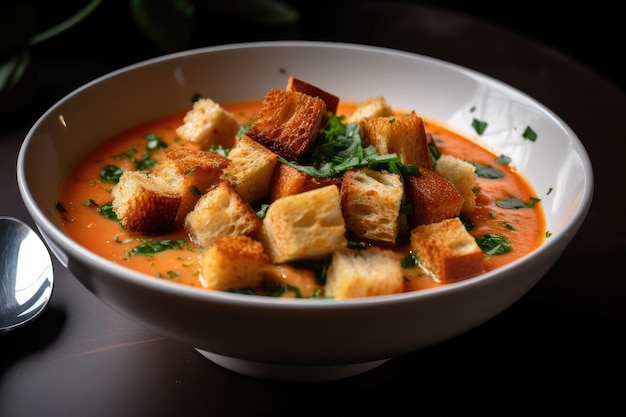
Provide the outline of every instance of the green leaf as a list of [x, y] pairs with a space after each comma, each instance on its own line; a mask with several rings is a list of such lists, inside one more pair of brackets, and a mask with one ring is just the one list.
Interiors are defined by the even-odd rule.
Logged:
[[261, 25], [273, 26], [288, 25], [297, 23], [300, 18], [299, 11], [290, 5], [280, 0], [232, 0], [222, 1], [206, 0], [204, 1], [196, 0], [195, 3], [198, 8], [204, 11], [220, 13], [227, 16], [243, 20]]
[[158, 47], [167, 52], [175, 52], [189, 48], [191, 44], [195, 14], [195, 8], [188, 0], [131, 0], [130, 6], [132, 15], [137, 25], [148, 38]]
[[92, 0], [76, 13], [60, 23], [36, 35], [31, 39], [30, 44], [35, 45], [59, 34], [69, 29], [82, 21], [92, 13], [100, 4], [104, 0]]
[[505, 237], [500, 235], [494, 234], [486, 234], [481, 237], [475, 240], [483, 252], [489, 255], [500, 255], [511, 251], [511, 247], [510, 241]]
[[31, 64], [31, 57], [28, 49], [23, 49], [4, 60], [0, 61], [0, 94], [6, 93], [16, 88], [25, 73]]
[[527, 126], [522, 135], [523, 138], [531, 141], [534, 142], [537, 140], [537, 133], [529, 126]]
[[478, 177], [482, 178], [491, 179], [499, 179], [505, 177], [505, 173], [493, 167], [487, 165], [483, 165], [472, 161], [466, 161], [472, 164], [476, 168], [475, 173]]
[[534, 203], [531, 198], [531, 201], [527, 203], [522, 201], [516, 197], [511, 196], [502, 199], [496, 200], [496, 205], [499, 207], [509, 209], [534, 208]]
[[472, 121], [472, 127], [474, 128], [478, 135], [482, 135], [485, 131], [488, 125], [488, 123], [475, 118]]
[[140, 255], [151, 256], [164, 251], [169, 250], [179, 249], [186, 242], [182, 239], [163, 239], [156, 241], [148, 241], [140, 245], [135, 247], [125, 255], [129, 257]]

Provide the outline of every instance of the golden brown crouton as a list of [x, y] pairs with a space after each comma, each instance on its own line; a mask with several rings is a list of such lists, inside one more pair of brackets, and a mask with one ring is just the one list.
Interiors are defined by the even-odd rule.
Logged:
[[340, 185], [342, 181], [341, 177], [328, 177], [320, 178], [314, 177], [296, 169], [279, 161], [274, 170], [270, 183], [270, 202], [279, 198], [304, 192], [330, 185]]
[[225, 176], [234, 186], [236, 190], [246, 202], [253, 202], [261, 198], [267, 197], [269, 192], [269, 184], [275, 167], [278, 160], [278, 155], [259, 143], [244, 135], [229, 153], [227, 158], [232, 162], [225, 170]]
[[368, 99], [357, 106], [352, 114], [346, 118], [346, 123], [354, 122], [358, 122], [363, 119], [373, 117], [381, 117], [392, 116], [394, 115], [394, 111], [383, 96], [376, 96]]
[[344, 175], [340, 192], [342, 209], [347, 229], [357, 237], [384, 243], [395, 243], [399, 230], [399, 215], [404, 191], [402, 180], [399, 175], [384, 171], [377, 171], [367, 168], [348, 170]]
[[475, 166], [456, 157], [444, 154], [438, 159], [435, 167], [435, 171], [443, 176], [452, 183], [463, 197], [464, 201], [461, 211], [466, 213], [474, 211], [476, 204], [476, 195], [474, 192], [477, 186], [477, 178], [475, 172]]
[[458, 216], [465, 200], [452, 183], [442, 176], [434, 171], [429, 169], [421, 169], [419, 174], [409, 174], [404, 176], [404, 182], [407, 201], [412, 206], [413, 214], [409, 218], [409, 224], [413, 227], [419, 225], [438, 222], [445, 219]]
[[395, 294], [403, 291], [404, 280], [402, 268], [399, 260], [393, 251], [374, 247], [362, 250], [347, 250], [335, 252], [327, 272], [325, 287], [325, 295], [339, 299]]
[[161, 178], [150, 176], [141, 171], [124, 171], [120, 177], [119, 182], [112, 188], [112, 209], [120, 220], [121, 225], [129, 231], [152, 235], [167, 233], [175, 229], [176, 225], [175, 220], [182, 199], [181, 195], [174, 190]]
[[252, 208], [234, 189], [228, 181], [223, 180], [207, 191], [199, 200], [195, 207], [185, 218], [185, 228], [193, 242], [206, 247], [214, 240], [222, 236], [231, 235], [243, 235], [254, 236], [261, 227], [261, 220]]
[[257, 119], [250, 127], [247, 133], [248, 136], [284, 158], [297, 161], [309, 151], [319, 132], [322, 121], [326, 111], [326, 106], [323, 100], [300, 92], [272, 89], [265, 96]]
[[239, 127], [239, 125], [233, 114], [222, 108], [219, 104], [208, 98], [201, 98], [193, 103], [192, 109], [188, 111], [184, 117], [183, 122], [176, 130], [181, 139], [196, 143], [203, 147], [207, 148], [211, 146], [221, 146], [228, 149], [234, 145]]
[[204, 288], [221, 291], [246, 288], [253, 288], [258, 286], [264, 281], [264, 269], [269, 263], [269, 257], [264, 253], [262, 244], [249, 237], [241, 235], [231, 235], [220, 237], [214, 240], [206, 247], [202, 255], [200, 281]]
[[457, 216], [440, 222], [419, 226], [412, 230], [410, 242], [411, 249], [418, 259], [421, 266], [432, 274], [435, 280], [444, 283], [460, 280], [484, 273], [484, 254], [473, 237], [467, 231], [464, 225]]
[[421, 167], [432, 168], [428, 146], [428, 140], [422, 118], [417, 115], [413, 110], [409, 113], [393, 116], [366, 118], [360, 120], [359, 124], [361, 128], [362, 137], [365, 142], [374, 146], [378, 153], [382, 155], [396, 153], [404, 164]]
[[157, 166], [152, 172], [152, 176], [159, 177], [166, 181], [182, 198], [177, 215], [177, 224], [181, 227], [184, 223], [184, 218], [193, 208], [202, 194], [210, 187], [219, 181], [224, 169], [228, 166], [229, 160], [225, 157], [218, 154], [181, 145], [174, 145], [165, 149]]
[[346, 247], [348, 242], [345, 236], [345, 225], [341, 210], [339, 189], [334, 184], [325, 187], [286, 197], [275, 200], [269, 207], [266, 213], [261, 230], [260, 238], [273, 263], [280, 263], [300, 259], [321, 259], [327, 254]]
[[293, 77], [289, 77], [288, 82], [286, 86], [286, 90], [291, 91], [297, 91], [312, 96], [321, 98], [326, 103], [326, 111], [335, 114], [337, 110], [339, 99], [338, 97], [325, 91], [318, 87]]

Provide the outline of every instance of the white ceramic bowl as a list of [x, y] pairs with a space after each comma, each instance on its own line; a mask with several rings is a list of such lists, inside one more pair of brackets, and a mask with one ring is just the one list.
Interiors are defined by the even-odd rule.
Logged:
[[[449, 339], [482, 323], [503, 311], [533, 287], [556, 261], [580, 227], [588, 211], [593, 193], [592, 169], [586, 151], [572, 130], [547, 108], [526, 95], [498, 81], [464, 68], [424, 56], [381, 48], [337, 43], [283, 41], [218, 46], [174, 54], [132, 65], [95, 80], [62, 99], [38, 120], [24, 141], [18, 158], [17, 177], [22, 199], [56, 257], [97, 297], [124, 315], [161, 334], [190, 345], [217, 364], [243, 374], [266, 379], [289, 381], [317, 381], [343, 378], [372, 369], [391, 358]], [[438, 120], [469, 136], [476, 136], [470, 124], [473, 117], [489, 122], [489, 129], [480, 139], [513, 158], [541, 198], [551, 236], [538, 250], [507, 266], [468, 280], [432, 289], [398, 295], [338, 301], [314, 299], [281, 299], [202, 290], [146, 276], [112, 263], [81, 246], [66, 236], [54, 204], [58, 189], [72, 165], [88, 151], [124, 129], [188, 107], [190, 96], [199, 92], [219, 102], [259, 99], [271, 88], [282, 88], [291, 74], [347, 100], [361, 100], [383, 94], [390, 104]], [[530, 125], [540, 136], [536, 142], [521, 139], [519, 129]]]

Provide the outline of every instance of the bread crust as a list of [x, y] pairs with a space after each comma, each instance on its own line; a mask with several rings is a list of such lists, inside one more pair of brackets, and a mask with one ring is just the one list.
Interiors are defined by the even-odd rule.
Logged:
[[219, 237], [230, 235], [245, 235], [255, 237], [261, 226], [261, 220], [249, 204], [238, 194], [227, 180], [222, 180], [205, 193], [199, 200], [195, 207], [185, 218], [185, 228], [193, 242], [206, 247]]
[[211, 146], [221, 146], [225, 148], [231, 148], [235, 142], [236, 137], [239, 127], [239, 125], [234, 115], [223, 108], [216, 102], [208, 98], [201, 98], [193, 103], [192, 109], [186, 113], [183, 120], [183, 124], [176, 128], [176, 132], [181, 139], [198, 144], [203, 147], [207, 148]]
[[339, 102], [339, 98], [336, 96], [316, 86], [294, 77], [290, 75], [285, 89], [289, 91], [297, 91], [312, 96], [321, 98], [326, 103], [326, 112], [334, 114], [336, 113]]
[[404, 287], [404, 278], [401, 265], [399, 260], [393, 251], [374, 247], [362, 250], [347, 250], [335, 252], [327, 272], [325, 287], [325, 295], [339, 300], [348, 298], [365, 297], [394, 294], [402, 292]]
[[406, 195], [407, 200], [412, 208], [412, 215], [409, 216], [409, 226], [413, 227], [424, 224], [435, 223], [442, 220], [458, 216], [465, 200], [453, 184], [441, 175], [430, 169], [421, 169], [419, 174], [408, 174], [404, 176]]
[[271, 204], [266, 213], [260, 235], [260, 239], [263, 244], [273, 263], [280, 263], [302, 259], [320, 259], [330, 253], [347, 247], [346, 229], [341, 210], [340, 196], [338, 188], [332, 184], [325, 187], [278, 199]]
[[333, 177], [317, 178], [307, 174], [279, 161], [274, 170], [269, 186], [270, 189], [269, 194], [270, 201], [272, 202], [279, 198], [297, 194], [331, 185], [341, 186], [342, 182], [342, 177]]
[[201, 268], [200, 281], [204, 288], [212, 290], [219, 290], [223, 291], [257, 287], [262, 284], [265, 278], [265, 269], [269, 264], [269, 257], [265, 254], [261, 243], [247, 236], [241, 235], [227, 235], [215, 239], [205, 249], [201, 257]]
[[477, 179], [475, 173], [476, 169], [474, 165], [450, 155], [442, 154], [436, 163], [435, 171], [450, 181], [464, 198], [464, 202], [461, 208], [461, 212], [469, 213], [475, 210], [476, 206], [476, 195], [474, 191], [478, 188]]
[[141, 171], [124, 171], [119, 180], [112, 190], [112, 207], [123, 227], [132, 232], [136, 232], [148, 235], [158, 235], [173, 231], [176, 227], [176, 217], [181, 202], [182, 196], [170, 187], [168, 183], [158, 177], [152, 177]]
[[445, 283], [456, 281], [474, 276], [484, 272], [484, 254], [474, 239], [467, 231], [464, 225], [458, 217], [450, 218], [438, 222], [419, 226], [412, 230], [410, 240], [411, 249], [418, 258], [421, 266], [432, 274], [433, 278], [438, 282]]
[[256, 120], [251, 126], [246, 135], [265, 146], [272, 151], [288, 160], [299, 161], [309, 151], [319, 132], [326, 110], [325, 102], [321, 98], [312, 96], [296, 91], [290, 91], [278, 89], [271, 89], [264, 98], [261, 109]]
[[383, 155], [396, 153], [404, 164], [432, 169], [428, 144], [428, 139], [423, 121], [415, 112], [415, 110], [405, 114], [364, 118], [359, 121], [363, 140], [367, 143], [373, 145], [379, 154]]
[[396, 242], [400, 225], [399, 216], [404, 190], [402, 181], [399, 175], [384, 171], [378, 171], [366, 168], [348, 170], [344, 175], [341, 190], [341, 202], [342, 210], [348, 231], [352, 233], [355, 237], [385, 244], [392, 244]]
[[182, 197], [176, 217], [177, 226], [183, 226], [185, 217], [193, 208], [199, 199], [208, 189], [219, 181], [224, 169], [228, 166], [230, 161], [225, 157], [216, 153], [206, 151], [182, 145], [173, 145], [164, 150], [158, 164], [151, 174], [154, 177], [159, 177], [166, 181]]
[[346, 118], [346, 123], [358, 122], [366, 118], [379, 117], [394, 116], [394, 111], [383, 96], [377, 96], [369, 98], [357, 106], [351, 115]]
[[278, 160], [278, 155], [259, 143], [249, 137], [244, 135], [229, 153], [228, 158], [231, 163], [224, 171], [225, 175], [233, 185], [236, 190], [246, 202], [253, 202], [268, 196], [271, 179]]

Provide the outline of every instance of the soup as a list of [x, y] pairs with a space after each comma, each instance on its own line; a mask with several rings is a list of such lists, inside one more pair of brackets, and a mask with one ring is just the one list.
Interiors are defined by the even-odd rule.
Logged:
[[[111, 191], [115, 183], [106, 181], [106, 169], [135, 170], [138, 160], [151, 161], [150, 154], [160, 148], [173, 145], [180, 141], [175, 131], [182, 123], [187, 110], [179, 112], [135, 127], [119, 134], [94, 150], [79, 163], [61, 189], [57, 205], [67, 234], [84, 247], [113, 262], [159, 279], [171, 280], [183, 284], [202, 288], [200, 260], [203, 248], [191, 241], [185, 227], [157, 236], [147, 236], [125, 230], [117, 220], [106, 214], [112, 200]], [[502, 253], [485, 251], [484, 270], [489, 271], [507, 264], [531, 252], [542, 244], [546, 235], [546, 226], [543, 212], [534, 191], [522, 174], [516, 171], [515, 166], [489, 150], [441, 125], [422, 116], [426, 130], [433, 137], [440, 152], [468, 161], [485, 170], [497, 173], [496, 178], [477, 177], [476, 210], [466, 214], [465, 221], [473, 226], [469, 232], [476, 239], [487, 236], [500, 236], [510, 244]], [[271, 279], [299, 289], [299, 295], [306, 297], [318, 293], [322, 286], [311, 271], [285, 264], [273, 270]], [[418, 265], [404, 269], [404, 291], [413, 291], [443, 285]], [[250, 123], [259, 112], [261, 105], [260, 101], [225, 103], [221, 106], [232, 113], [242, 125]], [[394, 249], [399, 261], [411, 253], [405, 239], [399, 239]], [[350, 115], [358, 103], [340, 102], [337, 115]], [[145, 252], [131, 256], [135, 248], [150, 244], [160, 248], [149, 253]], [[513, 196], [517, 205], [500, 204]]]

